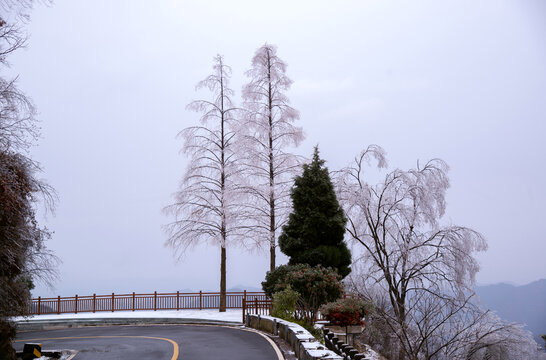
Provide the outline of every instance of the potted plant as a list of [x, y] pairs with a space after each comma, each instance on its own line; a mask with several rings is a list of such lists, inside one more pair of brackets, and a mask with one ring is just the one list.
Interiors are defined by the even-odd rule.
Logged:
[[320, 311], [322, 315], [331, 325], [336, 326], [345, 327], [348, 343], [351, 345], [354, 334], [362, 333], [362, 327], [364, 324], [363, 317], [369, 313], [373, 308], [373, 304], [366, 302], [361, 299], [352, 297], [348, 297], [321, 306]]

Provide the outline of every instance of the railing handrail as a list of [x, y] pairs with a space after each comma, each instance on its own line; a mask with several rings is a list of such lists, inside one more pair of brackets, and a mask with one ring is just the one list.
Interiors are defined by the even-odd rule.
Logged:
[[[90, 312], [113, 311], [165, 310], [204, 309], [214, 309], [219, 307], [220, 292], [179, 292], [159, 293], [155, 291], [151, 293], [131, 293], [94, 295], [78, 295], [67, 297], [60, 296], [48, 298], [37, 297], [31, 300], [29, 304], [28, 313], [30, 315], [71, 313]], [[239, 291], [226, 292], [226, 308], [233, 309], [239, 309], [243, 307], [243, 300], [261, 301], [267, 298], [263, 291]]]
[[[64, 300], [73, 300], [77, 296], [78, 300], [92, 298], [94, 297], [99, 298], [111, 298], [112, 293], [108, 294], [82, 295], [77, 294], [74, 296], [60, 296], [61, 301]], [[255, 291], [237, 291], [235, 292], [226, 292], [226, 295], [232, 296], [241, 295], [256, 295], [265, 296], [265, 292]], [[205, 295], [220, 295], [220, 292], [179, 292], [178, 294], [181, 296], [186, 296], [190, 295], [199, 296], [200, 294]], [[40, 297], [31, 299], [31, 301], [37, 301], [41, 298], [41, 301], [47, 301], [58, 300], [58, 296], [48, 298], [44, 297]], [[132, 297], [133, 293], [115, 293], [115, 297]], [[176, 296], [178, 292], [160, 293], [158, 291], [157, 296]], [[135, 293], [134, 296], [138, 297], [149, 296], [154, 296], [154, 292], [150, 293]]]

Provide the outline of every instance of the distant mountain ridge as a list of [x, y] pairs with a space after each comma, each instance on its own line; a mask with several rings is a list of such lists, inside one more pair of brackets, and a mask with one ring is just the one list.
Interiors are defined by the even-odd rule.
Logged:
[[526, 325], [526, 329], [532, 332], [537, 342], [543, 346], [544, 342], [540, 337], [541, 334], [546, 334], [546, 279], [540, 279], [529, 284], [520, 286], [516, 286], [503, 283], [476, 287], [476, 293], [480, 299], [480, 305], [484, 308], [492, 310], [503, 319], [512, 322], [522, 323]]

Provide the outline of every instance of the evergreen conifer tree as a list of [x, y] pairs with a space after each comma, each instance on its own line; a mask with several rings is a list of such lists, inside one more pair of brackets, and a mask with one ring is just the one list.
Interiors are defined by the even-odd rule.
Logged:
[[319, 265], [334, 268], [343, 278], [350, 273], [351, 254], [344, 240], [346, 220], [344, 213], [338, 202], [328, 170], [324, 165], [325, 161], [319, 158], [318, 147], [315, 147], [312, 163], [303, 165], [303, 174], [295, 178], [295, 183], [291, 191], [291, 196], [293, 204], [293, 210], [289, 217], [288, 223], [283, 227], [283, 231], [279, 239], [280, 250], [290, 257], [289, 264], [308, 264], [312, 266]]

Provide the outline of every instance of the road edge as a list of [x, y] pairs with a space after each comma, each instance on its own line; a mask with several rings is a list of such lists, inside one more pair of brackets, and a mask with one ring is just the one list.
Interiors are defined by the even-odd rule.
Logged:
[[242, 323], [229, 321], [182, 318], [109, 318], [105, 319], [89, 318], [83, 318], [81, 319], [43, 320], [24, 320], [16, 322], [17, 327], [17, 331], [23, 332], [41, 330], [50, 330], [76, 327], [97, 326], [135, 325], [196, 325], [236, 326], [242, 326]]

